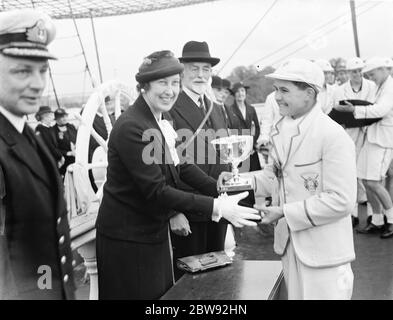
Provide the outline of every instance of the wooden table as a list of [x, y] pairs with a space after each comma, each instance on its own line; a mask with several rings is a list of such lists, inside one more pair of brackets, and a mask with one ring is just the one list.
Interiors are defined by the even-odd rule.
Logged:
[[217, 269], [195, 274], [185, 274], [165, 295], [160, 298], [163, 300], [272, 300], [285, 299], [285, 294], [283, 288], [285, 287], [283, 278], [281, 261], [246, 261], [234, 261], [231, 265]]

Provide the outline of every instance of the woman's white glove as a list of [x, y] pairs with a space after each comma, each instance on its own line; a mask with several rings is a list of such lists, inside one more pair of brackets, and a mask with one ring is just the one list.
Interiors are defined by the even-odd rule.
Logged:
[[238, 194], [228, 196], [227, 194], [222, 195], [218, 198], [214, 199], [214, 205], [212, 219], [217, 222], [222, 217], [226, 219], [236, 227], [251, 226], [255, 226], [258, 224], [254, 221], [251, 221], [247, 219], [258, 220], [262, 217], [258, 214], [258, 210], [238, 205], [238, 202], [248, 196], [248, 192], [243, 192]]

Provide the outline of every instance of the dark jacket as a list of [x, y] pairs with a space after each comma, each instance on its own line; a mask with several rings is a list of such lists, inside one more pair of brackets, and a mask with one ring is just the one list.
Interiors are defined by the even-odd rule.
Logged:
[[[110, 136], [108, 146], [108, 157], [107, 180], [104, 187], [103, 199], [99, 211], [96, 225], [98, 232], [112, 238], [144, 243], [157, 243], [166, 240], [168, 236], [168, 221], [174, 210], [191, 212], [210, 217], [213, 207], [213, 198], [207, 196], [217, 196], [216, 181], [208, 177], [196, 165], [182, 164], [175, 167], [170, 160], [169, 152], [164, 138], [155, 119], [143, 97], [139, 96], [132, 107], [127, 110], [117, 119]], [[181, 179], [207, 195], [196, 195], [176, 189]], [[154, 159], [150, 158], [153, 153]]]
[[36, 134], [41, 136], [43, 140], [48, 148], [50, 152], [56, 161], [60, 161], [63, 155], [62, 154], [57, 147], [57, 144], [54, 130], [41, 124], [38, 124], [35, 129]]
[[[30, 127], [30, 136], [36, 141], [37, 149], [32, 146], [24, 135], [20, 134], [4, 116], [0, 113], [0, 168], [2, 172], [0, 184], [5, 185], [5, 197], [1, 201], [5, 209], [5, 220], [0, 221], [0, 232], [4, 228], [4, 232], [0, 234], [0, 299], [58, 299], [65, 298], [72, 299], [74, 295], [74, 289], [72, 263], [72, 256], [70, 246], [69, 228], [63, 190], [63, 185], [55, 163], [49, 151], [40, 136], [35, 136]], [[51, 271], [52, 290], [39, 290], [37, 283], [41, 275], [38, 270], [40, 266], [49, 266]]]
[[76, 128], [71, 124], [67, 123], [66, 125], [67, 129], [65, 132], [61, 132], [57, 124], [51, 127], [52, 132], [53, 131], [56, 141], [56, 145], [58, 150], [63, 156], [65, 160], [64, 164], [60, 169], [60, 174], [64, 175], [67, 167], [71, 164], [75, 162], [75, 157], [73, 156], [67, 155], [67, 152], [71, 151], [71, 141], [75, 145], [76, 142], [77, 132]]
[[246, 102], [246, 117], [244, 118], [235, 100], [234, 104], [227, 108], [227, 112], [229, 120], [230, 129], [237, 129], [240, 135], [244, 129], [245, 134], [249, 134], [253, 135], [254, 139], [254, 147], [260, 134], [260, 127], [258, 118], [254, 107], [253, 107]]
[[[222, 162], [215, 148], [210, 142], [214, 139], [228, 135], [227, 124], [222, 107], [217, 104], [213, 104], [213, 108], [208, 120], [203, 127], [204, 130], [200, 132], [193, 142], [187, 150], [187, 157], [185, 152], [181, 153], [183, 157], [189, 161], [194, 163], [208, 175], [217, 179], [222, 171], [230, 171], [229, 165]], [[186, 141], [190, 139], [192, 134], [195, 133], [203, 119], [204, 115], [199, 108], [189, 96], [183, 90], [179, 95], [177, 100], [173, 107], [169, 113], [173, 121], [174, 128], [180, 133], [182, 129], [186, 129], [191, 134], [188, 134]], [[184, 212], [189, 220], [194, 221], [201, 221], [203, 216], [194, 214], [189, 212]], [[184, 183], [179, 186], [184, 190], [191, 192], [196, 192], [198, 191]], [[212, 102], [205, 98], [206, 110]], [[181, 149], [180, 145], [177, 149]]]
[[67, 129], [64, 133], [60, 132], [59, 128], [56, 123], [52, 128], [57, 143], [57, 147], [58, 149], [64, 157], [67, 157], [67, 151], [71, 151], [71, 147], [70, 143], [76, 144], [77, 131], [75, 127], [71, 124], [67, 123], [66, 125]]

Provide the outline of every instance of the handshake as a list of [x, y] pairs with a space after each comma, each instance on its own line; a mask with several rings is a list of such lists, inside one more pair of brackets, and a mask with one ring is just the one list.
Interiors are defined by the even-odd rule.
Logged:
[[[228, 198], [228, 206], [222, 210], [228, 210], [227, 215], [223, 212], [222, 216], [229, 221], [236, 227], [241, 227], [245, 225], [256, 225], [256, 221], [264, 224], [268, 224], [275, 223], [284, 216], [283, 207], [276, 206], [268, 207], [264, 205], [254, 205], [254, 208], [249, 208], [238, 205], [239, 201], [247, 197], [248, 192], [242, 192], [242, 193], [225, 197]], [[218, 190], [222, 189], [226, 182], [232, 178], [232, 173], [226, 172], [222, 172], [218, 178], [217, 185]], [[253, 189], [255, 190], [255, 182], [253, 173], [242, 173], [241, 177], [249, 180]], [[235, 210], [235, 214], [231, 216], [231, 210]]]
[[[246, 226], [256, 226], [258, 222], [265, 224], [269, 224], [274, 223], [281, 218], [284, 217], [283, 208], [277, 206], [273, 207], [269, 207], [258, 205], [254, 205], [254, 208], [245, 207], [238, 204], [240, 200], [245, 199], [250, 192], [246, 191], [233, 195], [221, 194], [219, 197], [214, 199], [214, 203], [212, 215], [212, 220], [217, 222], [222, 218], [224, 218], [234, 226], [240, 228]], [[171, 230], [177, 234], [182, 236], [186, 236], [192, 233], [187, 219], [184, 214], [179, 213], [170, 219]], [[217, 183], [218, 190], [221, 190], [225, 183], [234, 177], [231, 172], [222, 172], [219, 177]], [[249, 178], [253, 177], [252, 173], [242, 173], [240, 177]], [[256, 188], [252, 182], [252, 189]], [[254, 179], [249, 180], [254, 181]]]

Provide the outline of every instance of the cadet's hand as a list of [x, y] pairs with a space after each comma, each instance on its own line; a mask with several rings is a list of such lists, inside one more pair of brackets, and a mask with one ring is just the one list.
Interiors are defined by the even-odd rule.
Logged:
[[229, 196], [222, 196], [214, 201], [214, 210], [219, 210], [224, 218], [230, 222], [236, 227], [251, 226], [256, 226], [258, 223], [246, 219], [260, 220], [260, 216], [256, 209], [246, 207], [238, 205], [238, 202], [248, 196], [248, 192], [242, 192], [242, 193]]
[[254, 205], [254, 209], [255, 208], [260, 211], [262, 218], [261, 224], [270, 224], [275, 222], [284, 216], [283, 208], [281, 207], [276, 206], [268, 207], [261, 205]]
[[187, 236], [192, 233], [189, 224], [188, 220], [183, 213], [179, 213], [174, 216], [170, 218], [170, 225], [172, 232], [180, 236]]
[[349, 112], [354, 112], [355, 109], [354, 105], [349, 102], [345, 100], [344, 101], [345, 105], [340, 105], [336, 106], [336, 108], [338, 111]]

